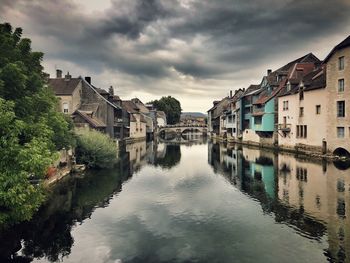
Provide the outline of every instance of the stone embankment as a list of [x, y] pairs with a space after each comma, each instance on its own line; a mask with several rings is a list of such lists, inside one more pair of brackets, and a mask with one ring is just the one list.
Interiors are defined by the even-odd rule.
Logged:
[[301, 147], [287, 148], [272, 144], [252, 142], [253, 141], [244, 141], [240, 139], [229, 138], [229, 139], [222, 136], [211, 135], [210, 138], [214, 140], [214, 141], [231, 144], [237, 144], [244, 145], [250, 147], [268, 149], [279, 152], [291, 153], [292, 154], [305, 156], [305, 158], [316, 159], [326, 159], [330, 161], [342, 161], [346, 162], [350, 161], [350, 157], [342, 156], [338, 156], [328, 152], [324, 155], [320, 149], [313, 149], [310, 147]]

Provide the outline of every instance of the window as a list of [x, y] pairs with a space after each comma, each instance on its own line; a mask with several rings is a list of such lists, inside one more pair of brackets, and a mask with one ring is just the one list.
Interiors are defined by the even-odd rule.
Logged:
[[69, 106], [67, 102], [64, 102], [63, 105], [63, 112], [67, 114], [69, 111]]
[[337, 101], [337, 117], [345, 117], [345, 101]]
[[289, 107], [288, 102], [289, 101], [283, 101], [283, 108], [284, 112], [286, 110], [288, 110], [288, 105]]
[[344, 138], [345, 134], [345, 128], [343, 127], [337, 127], [337, 137], [340, 138]]
[[300, 87], [299, 94], [299, 100], [303, 100], [304, 98], [304, 94], [303, 87]]
[[291, 85], [288, 81], [287, 86], [287, 91], [290, 91], [291, 89]]
[[299, 138], [300, 136], [300, 127], [298, 124], [296, 127], [296, 137]]
[[304, 125], [304, 135], [303, 133], [305, 139], [306, 137], [307, 139], [307, 127], [308, 126]]
[[344, 56], [340, 57], [339, 56], [338, 64], [338, 68], [339, 70], [343, 70], [345, 65], [344, 61], [345, 63]]
[[344, 92], [344, 79], [339, 79], [338, 82], [338, 92]]
[[296, 176], [297, 180], [302, 181], [308, 182], [307, 181], [307, 169], [299, 167], [297, 167], [296, 170]]
[[304, 115], [304, 107], [300, 107], [299, 112], [299, 117], [303, 117]]
[[307, 126], [305, 125], [297, 125], [296, 127], [297, 131], [296, 129], [297, 133], [296, 131], [297, 134], [296, 137], [299, 138], [307, 138]]
[[261, 125], [262, 123], [262, 117], [260, 116], [256, 116], [258, 117], [254, 117], [255, 125]]
[[317, 115], [321, 114], [321, 105], [316, 105], [316, 113]]

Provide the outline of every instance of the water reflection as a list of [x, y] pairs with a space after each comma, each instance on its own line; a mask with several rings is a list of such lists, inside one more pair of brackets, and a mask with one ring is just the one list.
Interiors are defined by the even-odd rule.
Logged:
[[11, 259], [17, 262], [30, 262], [34, 258], [46, 258], [50, 261], [56, 261], [70, 254], [74, 240], [71, 234], [72, 228], [77, 223], [81, 224], [85, 219], [90, 217], [96, 207], [104, 207], [108, 206], [109, 201], [114, 193], [120, 191], [122, 182], [124, 178], [115, 171], [110, 170], [102, 172], [94, 172], [94, 174], [88, 174], [83, 178], [66, 178], [66, 180], [52, 190], [47, 204], [43, 206], [30, 222], [23, 223], [13, 228], [0, 232], [0, 262], [5, 262]]
[[49, 199], [32, 220], [0, 233], [0, 262], [62, 261], [67, 262], [115, 262], [120, 259], [124, 262], [235, 262], [238, 258], [242, 262], [318, 262], [325, 261], [344, 262], [350, 260], [350, 229], [349, 214], [350, 170], [338, 169], [333, 163], [319, 162], [252, 148], [208, 142], [194, 138], [191, 144], [188, 140], [168, 142], [139, 142], [125, 146], [118, 166], [110, 170], [92, 171], [79, 178], [69, 178], [53, 189]]
[[326, 236], [328, 245], [325, 249], [325, 253], [330, 261], [342, 262], [350, 260], [350, 234], [349, 209], [350, 174], [350, 170], [339, 169], [335, 164], [322, 161], [309, 160], [301, 158], [296, 158], [290, 155], [281, 154], [233, 145], [229, 146], [217, 143], [208, 145], [209, 162], [217, 172], [225, 176], [238, 189], [259, 201], [264, 211], [268, 213], [273, 213], [277, 222], [282, 222], [295, 229], [303, 236], [311, 239], [320, 240]]

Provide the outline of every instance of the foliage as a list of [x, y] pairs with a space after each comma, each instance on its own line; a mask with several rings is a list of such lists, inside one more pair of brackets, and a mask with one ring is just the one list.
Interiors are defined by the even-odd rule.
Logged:
[[106, 168], [110, 167], [114, 165], [117, 159], [117, 150], [116, 145], [112, 139], [107, 135], [94, 130], [85, 129], [81, 129], [77, 131], [77, 141], [76, 154], [78, 163], [83, 163], [92, 168]]
[[29, 177], [39, 179], [44, 177], [48, 167], [58, 158], [57, 151], [65, 147], [70, 147], [74, 142], [70, 124], [66, 120], [63, 114], [57, 112], [57, 101], [52, 91], [47, 86], [41, 64], [44, 53], [31, 51], [31, 40], [21, 37], [23, 30], [17, 27], [14, 31], [9, 23], [0, 24], [0, 156], [0, 224], [9, 221], [14, 222], [29, 219], [44, 199], [42, 186], [33, 186], [29, 181]]
[[153, 105], [156, 109], [160, 111], [164, 111], [167, 117], [167, 123], [170, 124], [174, 124], [179, 123], [182, 109], [181, 110], [181, 105], [179, 101], [171, 96], [166, 96], [168, 97], [163, 97], [159, 100], [158, 100], [153, 101], [148, 103]]

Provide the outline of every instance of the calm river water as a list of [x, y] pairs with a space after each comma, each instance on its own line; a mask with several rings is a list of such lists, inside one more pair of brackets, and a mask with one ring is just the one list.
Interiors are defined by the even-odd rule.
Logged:
[[0, 261], [29, 262], [158, 262], [350, 262], [350, 196], [350, 169], [338, 164], [311, 161], [293, 156], [231, 145], [200, 141], [161, 144], [142, 142], [128, 145], [120, 163], [115, 169], [89, 172], [82, 178], [68, 178], [53, 190], [49, 200], [30, 222], [21, 224], [0, 233]]

